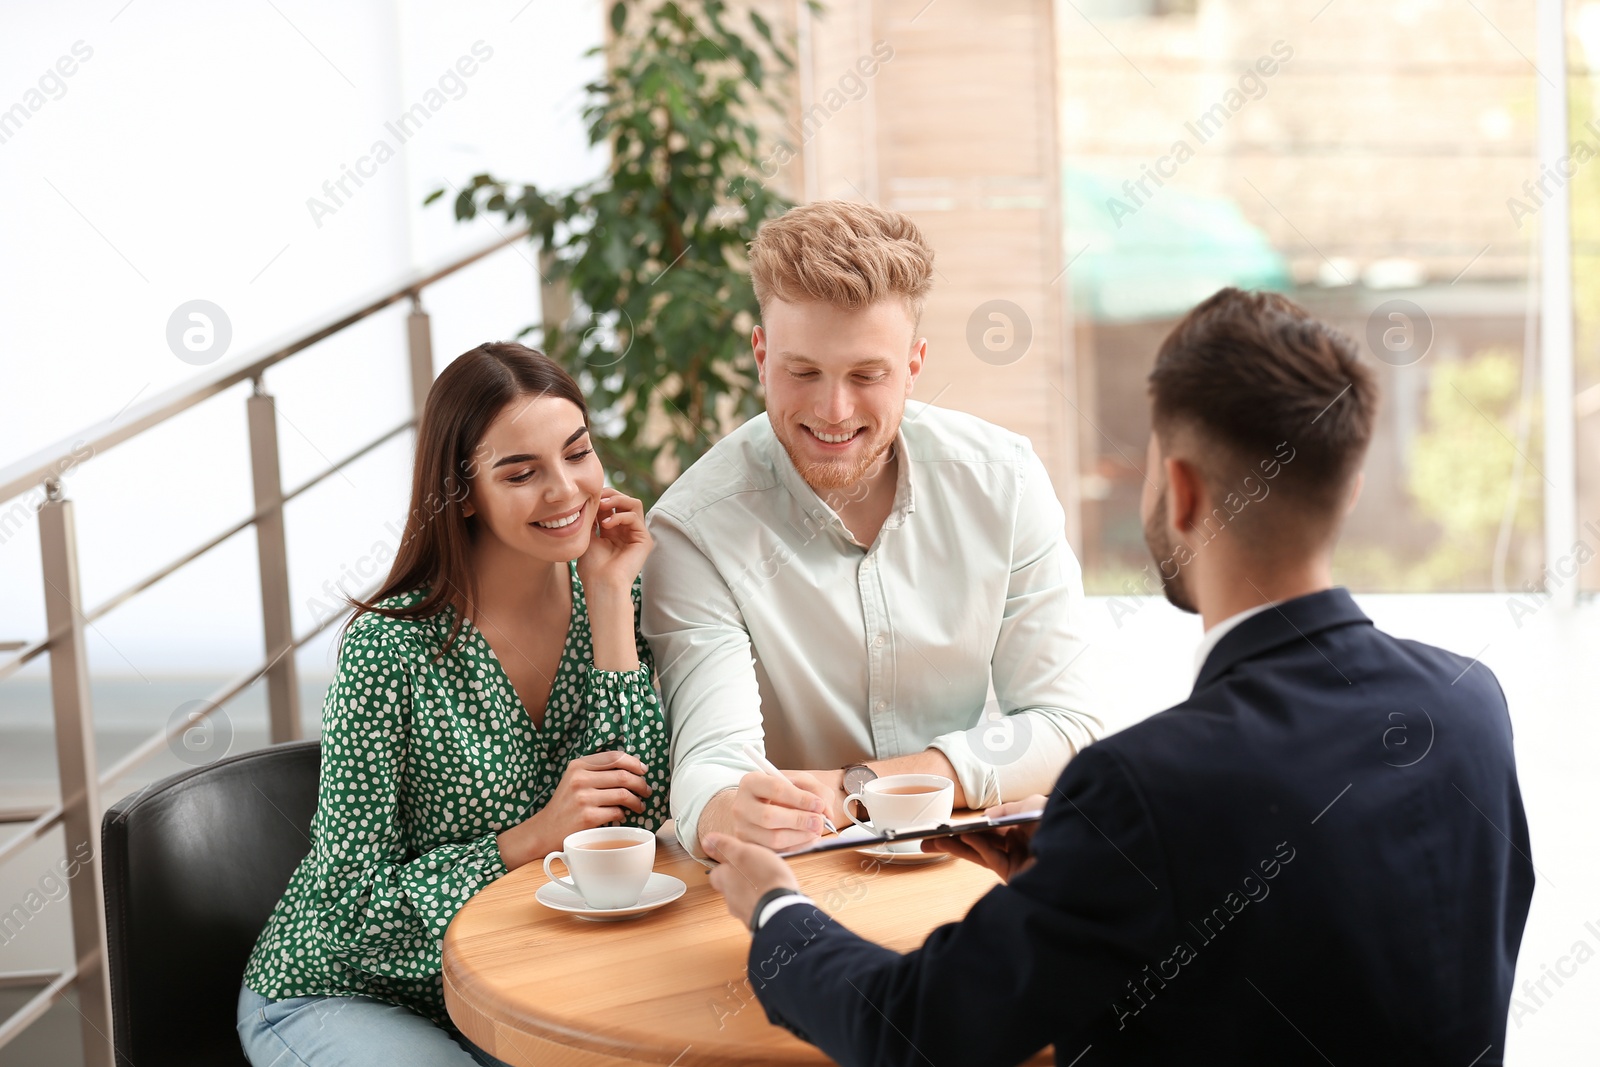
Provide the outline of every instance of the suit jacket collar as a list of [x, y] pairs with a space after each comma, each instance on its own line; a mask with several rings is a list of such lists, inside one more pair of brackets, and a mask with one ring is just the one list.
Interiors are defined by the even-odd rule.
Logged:
[[1315, 634], [1337, 627], [1359, 623], [1371, 624], [1371, 620], [1364, 614], [1344, 587], [1337, 587], [1289, 600], [1247, 619], [1225, 635], [1207, 657], [1193, 687], [1196, 692], [1218, 679], [1236, 664], [1292, 641], [1308, 641], [1316, 648]]

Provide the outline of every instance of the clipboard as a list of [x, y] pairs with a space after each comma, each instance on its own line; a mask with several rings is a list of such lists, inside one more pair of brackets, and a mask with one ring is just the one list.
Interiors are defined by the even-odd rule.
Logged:
[[780, 858], [788, 859], [822, 853], [885, 845], [892, 842], [953, 836], [1039, 822], [1043, 814], [1042, 809], [1014, 813], [993, 818], [985, 817], [938, 824], [934, 826], [899, 830], [887, 829], [880, 833], [852, 834], [848, 830], [837, 836], [825, 838], [805, 848], [777, 853]]

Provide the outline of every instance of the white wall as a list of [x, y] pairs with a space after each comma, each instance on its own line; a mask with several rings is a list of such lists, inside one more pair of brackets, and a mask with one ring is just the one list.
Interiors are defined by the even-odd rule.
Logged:
[[[457, 226], [448, 202], [421, 208], [426, 192], [481, 171], [561, 187], [600, 173], [604, 157], [589, 149], [578, 115], [583, 87], [601, 68], [582, 54], [602, 38], [598, 0], [475, 0], [451, 5], [379, 1], [227, 5], [144, 0], [64, 5], [8, 2], [0, 16], [0, 106], [40, 104], [0, 146], [0, 424], [0, 467], [202, 372], [168, 349], [166, 322], [178, 304], [201, 297], [222, 307], [234, 332], [225, 360], [292, 333], [355, 297], [494, 239], [494, 225]], [[76, 503], [86, 605], [93, 605], [250, 511], [243, 386], [68, 473], [67, 493]], [[253, 536], [247, 532], [93, 627], [91, 657], [96, 672], [239, 671], [261, 657]], [[285, 485], [293, 486], [407, 414], [402, 307], [269, 371], [267, 386], [278, 396]], [[311, 623], [309, 598], [388, 535], [383, 525], [404, 512], [409, 439], [385, 447], [289, 506], [290, 560], [298, 631]], [[533, 249], [522, 243], [427, 293], [439, 364], [483, 340], [508, 338], [539, 316]], [[32, 498], [0, 502], [0, 516], [22, 505], [0, 543], [0, 640], [34, 638], [44, 629]], [[445, 77], [441, 106], [403, 143], [386, 127]], [[322, 188], [350, 167], [371, 173], [336, 204]], [[77, 44], [75, 73], [26, 95]], [[380, 139], [396, 151], [386, 163], [361, 163]], [[476, 72], [464, 79], [452, 68], [477, 45]], [[306, 670], [328, 664], [323, 648], [304, 652]], [[307, 207], [313, 196], [334, 209], [319, 216]]]

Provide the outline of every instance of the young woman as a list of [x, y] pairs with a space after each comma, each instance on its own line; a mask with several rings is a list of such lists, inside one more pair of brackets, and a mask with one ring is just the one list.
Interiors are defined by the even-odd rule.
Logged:
[[421, 420], [410, 510], [392, 570], [371, 602], [355, 602], [323, 709], [322, 765], [312, 844], [253, 949], [238, 1001], [238, 1031], [253, 1065], [466, 1065], [499, 1063], [452, 1028], [442, 998], [442, 939], [450, 919], [471, 896], [497, 878], [558, 848], [571, 832], [619, 822], [655, 830], [666, 817], [668, 740], [653, 682], [650, 653], [637, 628], [640, 568], [651, 547], [640, 502], [606, 487], [590, 437], [585, 400], [572, 378], [545, 355], [516, 344], [492, 343], [454, 360], [433, 385]]

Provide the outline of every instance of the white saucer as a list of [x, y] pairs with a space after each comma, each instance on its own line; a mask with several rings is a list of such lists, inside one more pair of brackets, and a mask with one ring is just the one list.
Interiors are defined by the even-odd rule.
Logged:
[[934, 863], [953, 858], [950, 853], [902, 852], [891, 851], [886, 844], [868, 847], [858, 848], [857, 852], [889, 864], [917, 865]]
[[637, 904], [631, 907], [614, 909], [598, 909], [589, 907], [579, 894], [557, 883], [549, 882], [539, 888], [535, 894], [536, 901], [551, 909], [572, 914], [579, 918], [591, 921], [618, 921], [637, 916], [675, 901], [686, 892], [686, 884], [676, 877], [658, 872], [651, 874]]

